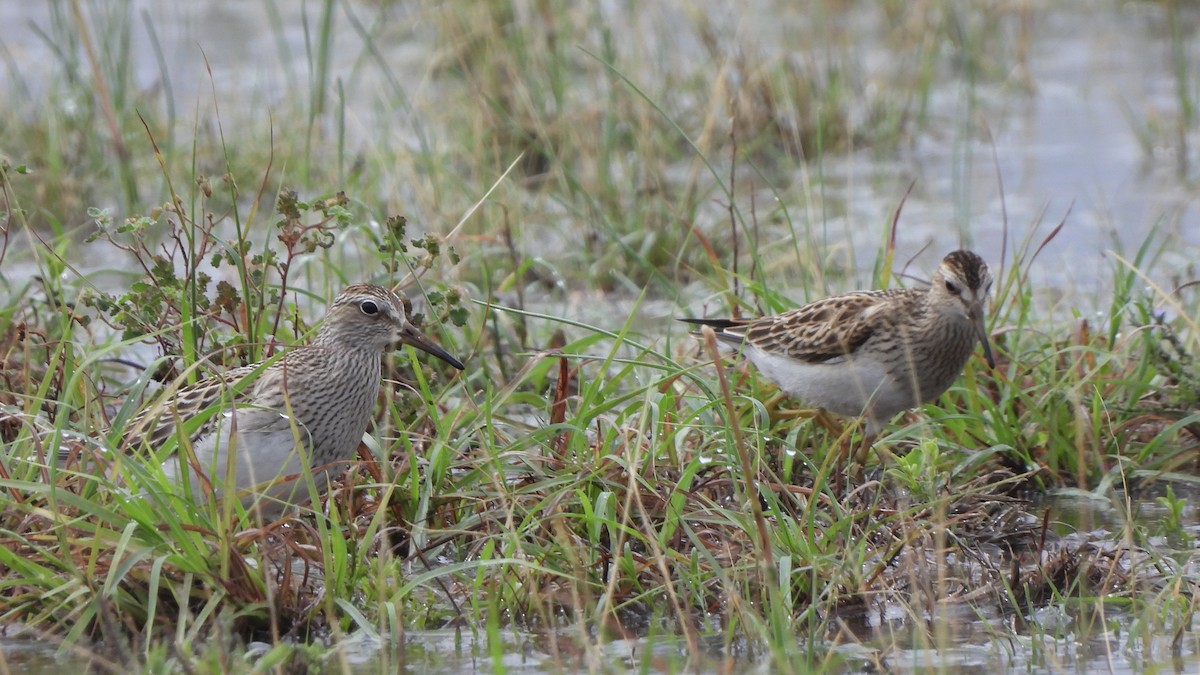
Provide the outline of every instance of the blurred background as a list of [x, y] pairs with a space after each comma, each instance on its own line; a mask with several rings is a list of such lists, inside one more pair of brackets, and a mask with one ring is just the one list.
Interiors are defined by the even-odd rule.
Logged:
[[[959, 245], [975, 247], [996, 267], [1047, 243], [1030, 271], [1043, 309], [1091, 312], [1108, 305], [1110, 271], [1138, 255], [1151, 280], [1167, 288], [1195, 277], [1200, 241], [1197, 207], [1197, 6], [1178, 2], [844, 2], [456, 2], [187, 2], [0, 0], [0, 155], [29, 172], [11, 185], [30, 221], [47, 237], [90, 235], [97, 210], [119, 220], [165, 204], [168, 185], [196, 200], [199, 181], [216, 186], [208, 207], [226, 223], [245, 219], [259, 200], [267, 211], [281, 187], [309, 199], [345, 190], [365, 221], [403, 214], [413, 230], [446, 234], [495, 183], [496, 187], [456, 236], [462, 282], [544, 299], [557, 312], [586, 315], [596, 295], [620, 299], [648, 291], [650, 315], [667, 315], [712, 293], [712, 266], [720, 264], [792, 294], [796, 302], [871, 283], [897, 213], [893, 270], [924, 279], [945, 252]], [[75, 269], [103, 287], [130, 282], [79, 244], [70, 248]], [[6, 262], [19, 272], [32, 260], [10, 250]]]
[[[342, 641], [344, 671], [353, 658], [416, 659], [378, 648], [396, 633], [443, 659], [440, 672], [478, 670], [485, 647], [500, 670], [521, 669], [539, 648], [564, 669], [691, 659], [698, 653], [689, 612], [728, 672], [759, 656], [802, 671], [847, 657], [856, 669], [954, 668], [1086, 671], [1196, 662], [1197, 421], [1196, 328], [1200, 270], [1199, 4], [1180, 0], [477, 1], [293, 0], [0, 0], [0, 436], [33, 452], [50, 432], [86, 436], [135, 408], [148, 380], [176, 381], [170, 364], [242, 365], [302, 336], [346, 282], [406, 284], [427, 332], [469, 365], [462, 376], [392, 358], [386, 400], [373, 432], [397, 476], [393, 505], [412, 549], [358, 547], [359, 525], [324, 532], [323, 551], [352, 551], [355, 561], [316, 581], [332, 625], [363, 608], [366, 639]], [[765, 382], [739, 369], [737, 408], [677, 316], [767, 313], [854, 288], [920, 284], [948, 251], [962, 245], [982, 253], [996, 277], [990, 327], [1000, 366], [969, 365], [959, 387], [894, 429], [879, 472], [898, 486], [894, 503], [855, 488], [848, 510], [828, 480], [848, 441], [770, 403]], [[37, 501], [5, 499], [0, 525], [14, 549], [4, 615], [77, 637], [119, 602], [125, 618], [95, 624], [139, 641], [145, 599], [125, 549], [158, 553], [211, 527], [164, 529], [150, 503], [100, 488], [88, 509], [110, 534], [24, 536], [49, 513]], [[772, 519], [750, 525], [729, 431], [742, 428], [773, 480], [754, 480]], [[222, 531], [179, 563], [188, 587], [229, 589], [221, 556], [236, 553]], [[181, 651], [152, 632], [200, 635], [171, 613], [178, 593], [145, 620], [149, 671]], [[414, 560], [441, 565], [456, 595], [419, 580], [396, 590]], [[498, 638], [508, 619], [550, 629], [535, 640]], [[274, 611], [253, 594], [225, 603], [238, 616]], [[223, 653], [234, 640], [209, 640], [213, 671], [241, 662]], [[40, 494], [40, 474], [18, 483], [2, 475], [5, 494]], [[985, 554], [941, 555], [951, 523], [954, 545], [973, 540]], [[306, 589], [280, 616], [308, 621]], [[290, 630], [254, 668], [279, 664]], [[227, 622], [213, 600], [195, 626]], [[633, 632], [609, 633], [609, 607]], [[682, 603], [659, 570], [679, 574]], [[964, 646], [932, 661], [930, 646]], [[779, 589], [777, 600], [759, 603], [759, 589]]]

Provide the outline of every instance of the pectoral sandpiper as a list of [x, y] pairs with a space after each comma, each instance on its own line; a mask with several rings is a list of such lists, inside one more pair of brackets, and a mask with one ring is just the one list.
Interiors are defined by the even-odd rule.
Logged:
[[183, 388], [131, 421], [122, 435], [122, 447], [131, 452], [155, 449], [178, 434], [182, 448], [164, 461], [164, 469], [171, 478], [187, 475], [196, 496], [205, 481], [219, 491], [232, 487], [241, 493], [243, 503], [271, 516], [310, 495], [301, 472], [311, 470], [319, 488], [324, 490], [330, 469], [353, 458], [372, 416], [381, 380], [381, 353], [401, 344], [413, 345], [461, 370], [464, 365], [410, 324], [402, 301], [390, 289], [361, 283], [347, 287], [332, 303], [317, 335], [309, 345], [295, 348], [269, 364], [259, 363], [234, 369]]
[[876, 437], [884, 424], [899, 412], [932, 400], [946, 391], [961, 372], [979, 342], [989, 366], [995, 368], [984, 320], [984, 308], [993, 281], [986, 263], [974, 251], [958, 250], [946, 255], [928, 288], [858, 291], [830, 297], [778, 315], [746, 320], [681, 319], [686, 322], [711, 327], [719, 341], [739, 352], [787, 394], [803, 402], [840, 415], [864, 418], [866, 438]]

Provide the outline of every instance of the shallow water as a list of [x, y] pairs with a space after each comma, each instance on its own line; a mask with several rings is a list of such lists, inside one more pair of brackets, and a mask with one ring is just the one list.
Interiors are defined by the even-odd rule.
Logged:
[[63, 648], [58, 640], [51, 638], [39, 638], [22, 634], [22, 627], [9, 625], [0, 637], [0, 672], [33, 675], [58, 675], [69, 672], [92, 672], [96, 670], [103, 672], [109, 664], [102, 659], [90, 657], [87, 653], [87, 648]]
[[[1200, 645], [1195, 630], [1174, 649], [1171, 634], [1139, 639], [1137, 622], [1145, 619], [1120, 603], [1106, 604], [1087, 599], [1077, 603], [1055, 603], [1018, 616], [985, 602], [941, 604], [935, 616], [915, 620], [909, 607], [885, 604], [870, 612], [857, 608], [840, 611], [819, 635], [798, 634], [797, 641], [812, 640], [806, 649], [825, 672], [864, 672], [882, 668], [899, 674], [947, 670], [958, 673], [1024, 672], [1028, 673], [1091, 672], [1137, 673], [1164, 667], [1173, 672], [1200, 671]], [[727, 644], [721, 632], [699, 636], [700, 654], [692, 654], [683, 636], [597, 640], [591, 630], [568, 626], [548, 634], [501, 630], [498, 645], [490, 645], [487, 634], [466, 629], [408, 630], [400, 642], [361, 632], [350, 635], [326, 663], [335, 672], [397, 672], [441, 674], [506, 672], [535, 674], [592, 670], [658, 672], [773, 672], [766, 655], [747, 653], [745, 645]], [[1085, 541], [1107, 541], [1122, 527], [1121, 504], [1074, 494], [1047, 498], [1053, 540], [1076, 544]], [[18, 638], [0, 639], [0, 664], [11, 672], [56, 673], [88, 668], [90, 660], [81, 653], [58, 653], [55, 642]], [[1152, 496], [1133, 502], [1140, 519], [1160, 516]], [[1185, 523], [1194, 536], [1200, 532], [1194, 508]], [[1165, 538], [1149, 542], [1161, 552], [1171, 548]], [[1191, 565], [1192, 550], [1180, 551]]]
[[[1133, 251], [1156, 227], [1171, 243], [1151, 277], [1167, 284], [1200, 258], [1200, 222], [1194, 185], [1200, 161], [1196, 121], [1181, 118], [1164, 2], [1048, 2], [1035, 5], [1026, 60], [1006, 76], [973, 83], [961, 76], [944, 77], [930, 92], [931, 125], [892, 157], [863, 152], [823, 160], [817, 224], [830, 247], [847, 242], [857, 261], [870, 261], [886, 223], [911, 183], [914, 187], [903, 208], [897, 261], [918, 256], [912, 272], [926, 275], [941, 253], [962, 243], [978, 248], [998, 267], [1001, 242], [1043, 237], [1062, 219], [1067, 225], [1032, 270], [1034, 280], [1047, 290], [1046, 306], [1069, 294], [1072, 307], [1097, 309], [1108, 305], [1106, 282], [1117, 262], [1106, 250]], [[1104, 614], [1036, 610], [1010, 640], [1006, 629], [1015, 619], [961, 608], [946, 611], [930, 634], [898, 615], [846, 615], [844, 634], [819, 645], [853, 670], [881, 661], [895, 673], [945, 667], [960, 672], [1092, 670], [1139, 672], [1158, 660], [1173, 671], [1200, 671], [1193, 638], [1177, 656], [1164, 643], [1130, 644], [1126, 637], [1136, 617], [1115, 606]], [[315, 21], [316, 3], [214, 2], [164, 3], [140, 0], [128, 4], [152, 23], [162, 46], [172, 105], [181, 112], [211, 105], [211, 86], [228, 118], [265, 127], [266, 113], [307, 77], [305, 21]], [[687, 646], [677, 639], [605, 642], [590, 656], [574, 648], [569, 630], [550, 639], [506, 632], [500, 662], [492, 662], [485, 640], [462, 631], [409, 631], [401, 650], [361, 635], [345, 644], [346, 661], [359, 673], [400, 665], [409, 672], [543, 672], [589, 666], [591, 657], [606, 665], [639, 667], [647, 649], [657, 664], [687, 664]], [[429, 76], [438, 47], [425, 15], [403, 3], [345, 3], [361, 20], [386, 22], [389, 39], [378, 41], [399, 90], [406, 92], [408, 122], [388, 129], [390, 142], [407, 143], [427, 132], [437, 136], [438, 83]], [[0, 41], [6, 64], [0, 71], [0, 91], [40, 90], [53, 70], [53, 53], [29, 26], [47, 28], [51, 3], [0, 0]], [[356, 31], [343, 18], [335, 31], [334, 77], [347, 82], [350, 144], [374, 142], [380, 94], [387, 77], [374, 70]], [[1123, 500], [1067, 494], [1050, 499], [1053, 530], [1060, 536], [1115, 537], [1132, 519], [1146, 523], [1166, 516], [1154, 495], [1137, 495], [1131, 511]], [[716, 3], [701, 5], [726, 31], [726, 42], [786, 51], [790, 25], [805, 21], [804, 5], [757, 0], [734, 12]], [[691, 10], [668, 3], [658, 10], [637, 15], [642, 25], [616, 25], [618, 35], [662, 43], [654, 51], [692, 59], [702, 50], [669, 25]], [[54, 644], [17, 638], [0, 640], [0, 665], [12, 671], [55, 673], [86, 665], [75, 656], [58, 654]], [[616, 302], [622, 317], [633, 302], [629, 297], [601, 298], [587, 290], [557, 289], [542, 300], [549, 312], [600, 323]], [[888, 72], [878, 14], [850, 11], [845, 27], [868, 69]], [[133, 34], [135, 81], [143, 90], [169, 91], [141, 20]], [[728, 657], [746, 671], [764, 668], [758, 661], [724, 653], [719, 636], [708, 643], [713, 671]], [[641, 304], [639, 310], [648, 322], [678, 313], [674, 300]], [[765, 250], [769, 262], [786, 267], [793, 252], [782, 243]], [[779, 193], [796, 197], [814, 169], [804, 168]], [[547, 224], [545, 250], [576, 240]], [[1194, 34], [1200, 15], [1191, 7], [1181, 9], [1181, 31]], [[1190, 505], [1182, 527], [1194, 536], [1200, 528], [1200, 511]], [[698, 226], [718, 227], [725, 210], [715, 203]], [[1182, 44], [1186, 62], [1200, 63], [1197, 40]], [[6, 262], [5, 275], [30, 275], [15, 258]], [[609, 2], [604, 15], [618, 22], [630, 14]], [[760, 186], [755, 203], [770, 204], [775, 194]], [[1192, 549], [1179, 548], [1180, 564], [1194, 564]], [[1176, 495], [1200, 504], [1200, 492], [1179, 490]], [[283, 31], [265, 30], [278, 11]]]
[[[1020, 11], [998, 13], [1004, 35], [1023, 44], [1025, 58], [1006, 54], [1009, 73], [990, 72], [1000, 64], [983, 64], [981, 78], [953, 71], [937, 79], [928, 95], [926, 128], [888, 157], [867, 151], [823, 158], [821, 166], [798, 169], [791, 184], [762, 186], [756, 203], [772, 204], [777, 194], [796, 201], [788, 211], [805, 228], [816, 227], [829, 247], [852, 243], [857, 261], [872, 261], [883, 229], [911, 183], [913, 190], [903, 205], [897, 265], [917, 255], [912, 273], [925, 276], [944, 252], [962, 243], [978, 248], [998, 267], [1005, 237], [1010, 247], [1028, 235], [1038, 242], [1061, 220], [1067, 225], [1032, 270], [1035, 281], [1099, 308], [1105, 306], [1103, 281], [1118, 262], [1104, 252], [1113, 248], [1128, 255], [1156, 229], [1170, 242], [1152, 279], [1165, 283], [1195, 260], [1200, 246], [1200, 216], [1193, 184], [1200, 172], [1198, 121], [1183, 118], [1165, 4], [1148, 2], [1036, 3], [1025, 25]], [[215, 97], [230, 124], [267, 125], [269, 112], [309, 77], [306, 51], [321, 10], [310, 3], [133, 2], [104, 5], [137, 17], [130, 39], [135, 84], [177, 112], [181, 129], [192, 130], [194, 109], [209, 110]], [[429, 134], [440, 142], [453, 142], [437, 125], [437, 111], [444, 103], [430, 62], [440, 54], [429, 10], [351, 1], [342, 10], [386, 37], [374, 42], [390, 72], [382, 73], [356, 30], [342, 14], [334, 17], [332, 79], [346, 87], [348, 145], [377, 144], [382, 130], [388, 142], [405, 144]], [[0, 46], [13, 68], [0, 68], [0, 91], [38, 92], [56, 68], [53, 53], [30, 27], [35, 25], [52, 36], [50, 4], [0, 0]], [[788, 36], [809, 33], [810, 12], [801, 5], [757, 0], [734, 11], [721, 3], [701, 4], [728, 49], [804, 50]], [[677, 29], [693, 10], [668, 3], [642, 12], [607, 6], [601, 15], [614, 23], [614, 35], [662, 59], [679, 58], [681, 68], [702, 73], [708, 59], [694, 31]], [[864, 9], [839, 15], [837, 27], [867, 73], [887, 78], [897, 58], [883, 38], [885, 15]], [[551, 224], [541, 239], [547, 255], [578, 240]], [[701, 230], [720, 227], [727, 215], [716, 202], [699, 214]], [[395, 108], [389, 96], [404, 97], [400, 121], [375, 129], [381, 108]], [[1176, 22], [1186, 37], [1200, 24], [1200, 11], [1184, 6]], [[1186, 40], [1179, 47], [1184, 62], [1200, 63], [1200, 41]], [[815, 204], [799, 206], [807, 181], [817, 181]], [[148, 23], [163, 51], [161, 64], [154, 58]], [[766, 254], [786, 264], [790, 246]], [[963, 12], [963, 22], [979, 18], [973, 12]], [[749, 169], [742, 179], [754, 185]]]

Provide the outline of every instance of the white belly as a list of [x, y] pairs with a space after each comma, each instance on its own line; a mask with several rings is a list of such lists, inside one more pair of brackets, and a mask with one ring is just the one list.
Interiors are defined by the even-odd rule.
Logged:
[[751, 345], [746, 345], [744, 354], [764, 376], [778, 385], [785, 393], [806, 403], [845, 416], [853, 417], [866, 416], [868, 434], [875, 434], [895, 413], [915, 405], [911, 387], [901, 386], [876, 360], [844, 358], [818, 364], [802, 362], [785, 356], [762, 351]]
[[[226, 416], [217, 429], [195, 443], [192, 448], [199, 472], [182, 455], [182, 450], [163, 463], [165, 474], [182, 488], [184, 479], [188, 482], [194, 499], [203, 499], [203, 476], [219, 498], [232, 485], [244, 507], [257, 510], [265, 517], [279, 517], [291, 504], [310, 502], [310, 491], [307, 474], [310, 466], [310, 450], [304, 429], [295, 426], [277, 412], [239, 410], [237, 418], [239, 429], [231, 434], [233, 426]], [[311, 471], [318, 493], [324, 491], [328, 483], [328, 469]], [[258, 415], [276, 416], [280, 421], [264, 425]]]

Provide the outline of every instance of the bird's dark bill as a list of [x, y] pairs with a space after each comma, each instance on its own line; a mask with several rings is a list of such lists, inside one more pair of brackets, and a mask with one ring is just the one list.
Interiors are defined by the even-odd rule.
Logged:
[[409, 325], [400, 339], [401, 343], [413, 346], [444, 361], [459, 370], [463, 370], [464, 366], [461, 362], [414, 327]]

